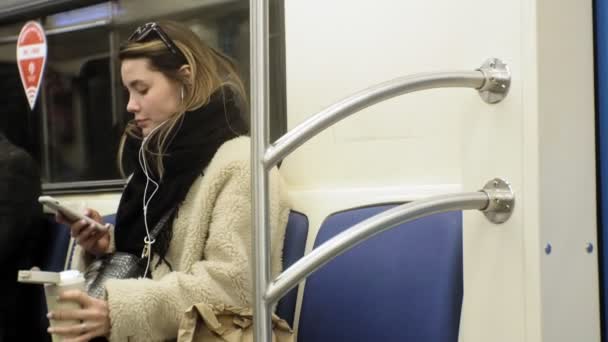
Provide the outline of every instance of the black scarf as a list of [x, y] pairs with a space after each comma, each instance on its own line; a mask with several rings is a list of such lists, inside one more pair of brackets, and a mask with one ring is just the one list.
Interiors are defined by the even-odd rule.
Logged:
[[[248, 132], [246, 125], [241, 116], [241, 112], [232, 91], [225, 87], [212, 94], [208, 104], [196, 110], [184, 114], [171, 133], [167, 150], [163, 157], [164, 174], [160, 183], [156, 175], [152, 178], [159, 183], [159, 188], [150, 202], [147, 211], [148, 230], [152, 231], [161, 217], [173, 209], [178, 208], [185, 198], [192, 184], [202, 173], [220, 146], [228, 140]], [[146, 234], [143, 215], [143, 200], [146, 178], [138, 161], [138, 153], [143, 140], [136, 138], [128, 137], [124, 147], [123, 158], [128, 172], [133, 171], [132, 176], [122, 195], [117, 213], [115, 235], [116, 250], [140, 255], [144, 246], [144, 238]], [[172, 236], [172, 223], [179, 210], [174, 210], [172, 215], [152, 246], [152, 252], [158, 255], [163, 261]], [[154, 169], [154, 156], [148, 156], [148, 169]], [[155, 186], [150, 182], [148, 189], [148, 198]], [[154, 146], [152, 140], [149, 146]]]

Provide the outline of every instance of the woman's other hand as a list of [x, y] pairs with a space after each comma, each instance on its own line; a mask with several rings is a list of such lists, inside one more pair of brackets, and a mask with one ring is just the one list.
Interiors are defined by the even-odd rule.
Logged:
[[98, 336], [109, 336], [111, 327], [108, 302], [88, 296], [85, 292], [78, 290], [70, 290], [63, 293], [59, 296], [59, 301], [73, 301], [77, 302], [81, 305], [81, 309], [71, 310], [59, 310], [48, 313], [47, 317], [55, 321], [69, 320], [83, 322], [79, 324], [56, 326], [48, 328], [48, 333], [59, 335], [64, 337], [63, 342], [84, 342]]
[[[70, 225], [71, 235], [81, 247], [89, 253], [98, 256], [106, 254], [110, 244], [110, 236], [109, 229], [102, 232], [95, 228], [94, 225], [84, 220], [79, 220], [71, 222], [59, 212], [56, 213], [56, 221], [59, 223]], [[84, 213], [85, 216], [89, 217], [98, 222], [102, 223], [101, 215], [97, 211], [87, 208]]]

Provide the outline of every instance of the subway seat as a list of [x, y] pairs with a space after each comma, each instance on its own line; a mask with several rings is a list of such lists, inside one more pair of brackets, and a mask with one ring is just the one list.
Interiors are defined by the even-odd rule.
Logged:
[[66, 259], [70, 244], [70, 231], [67, 225], [60, 224], [55, 221], [55, 217], [47, 214], [46, 219], [46, 225], [45, 229], [49, 232], [48, 236], [49, 238], [47, 248], [43, 255], [41, 262], [39, 266], [41, 270], [46, 271], [59, 272], [63, 271], [66, 264]]
[[[282, 261], [283, 265], [283, 270], [286, 269], [298, 260], [304, 255], [309, 224], [307, 216], [301, 213], [295, 211], [291, 211], [288, 220], [285, 236]], [[297, 298], [298, 286], [291, 290], [277, 303], [276, 314], [287, 322], [293, 327], [295, 312]]]
[[[308, 277], [305, 285], [299, 321], [298, 342], [359, 341], [457, 342], [463, 293], [462, 268], [462, 212], [449, 212], [430, 216], [406, 223], [377, 235], [359, 244], [331, 261]], [[393, 204], [351, 209], [336, 213], [327, 218], [321, 226], [314, 244], [314, 248], [357, 223], [393, 207]]]

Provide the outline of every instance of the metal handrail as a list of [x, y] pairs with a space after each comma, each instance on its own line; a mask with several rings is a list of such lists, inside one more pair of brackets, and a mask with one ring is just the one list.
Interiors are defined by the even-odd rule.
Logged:
[[504, 215], [499, 218], [489, 217], [495, 223], [505, 222], [509, 217], [514, 205], [513, 193], [509, 185], [501, 179], [494, 179], [486, 184], [483, 190], [476, 192], [439, 195], [401, 205], [373, 216], [351, 227], [323, 243], [282, 272], [268, 287], [264, 295], [266, 301], [273, 304], [305, 278], [334, 258], [375, 235], [405, 223], [434, 214], [457, 210], [470, 210], [474, 209], [484, 211], [486, 216], [500, 214]]
[[501, 223], [509, 218], [514, 206], [514, 196], [508, 183], [498, 179], [488, 182], [483, 192], [443, 196], [404, 205], [373, 217], [355, 226], [326, 242], [279, 275], [274, 282], [270, 283], [270, 259], [268, 251], [270, 245], [268, 179], [268, 171], [288, 154], [323, 130], [354, 113], [379, 102], [410, 92], [441, 87], [463, 87], [477, 89], [482, 99], [488, 103], [497, 103], [506, 97], [510, 86], [510, 73], [507, 66], [499, 59], [489, 59], [476, 71], [430, 73], [398, 78], [369, 88], [343, 100], [315, 115], [286, 134], [270, 147], [268, 124], [268, 0], [250, 0], [251, 61], [252, 127], [251, 165], [252, 169], [252, 219], [253, 223], [254, 327], [255, 340], [259, 342], [271, 341], [271, 308], [279, 298], [306, 277], [331, 259], [375, 234], [407, 221], [434, 213], [452, 210], [483, 209], [486, 215], [492, 222]]
[[[482, 95], [491, 90], [494, 95], [503, 93], [502, 99], [508, 90], [510, 78], [505, 65], [495, 58], [486, 62], [482, 68], [472, 71], [425, 73], [397, 78], [371, 87], [361, 91], [330, 106], [297, 126], [285, 134], [267, 149], [264, 158], [264, 164], [267, 169], [272, 168], [283, 158], [320, 132], [352, 114], [378, 103], [404, 94], [429, 89], [454, 87], [478, 89]], [[498, 102], [495, 97], [493, 103]]]
[[300, 259], [279, 275], [269, 286], [265, 295], [266, 300], [273, 303], [279, 300], [283, 295], [296, 286], [299, 282], [337, 256], [343, 253], [369, 238], [384, 231], [404, 223], [433, 214], [456, 210], [476, 209], [481, 210], [487, 208], [489, 201], [489, 195], [484, 192], [441, 195], [401, 205], [371, 217], [353, 226], [325, 242]]

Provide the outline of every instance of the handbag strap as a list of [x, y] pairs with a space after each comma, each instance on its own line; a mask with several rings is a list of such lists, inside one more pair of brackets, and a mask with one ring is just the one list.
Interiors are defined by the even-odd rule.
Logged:
[[176, 210], [177, 206], [175, 206], [171, 208], [162, 216], [153, 229], [150, 234], [150, 240], [154, 241], [162, 229], [166, 226], [167, 222], [171, 217], [172, 215]]
[[172, 207], [165, 213], [157, 223], [150, 234], [144, 240], [144, 246], [142, 251], [141, 260], [144, 260], [145, 257], [148, 256], [151, 251], [151, 247], [161, 230], [166, 226], [167, 222], [172, 215], [176, 208], [177, 207]]

